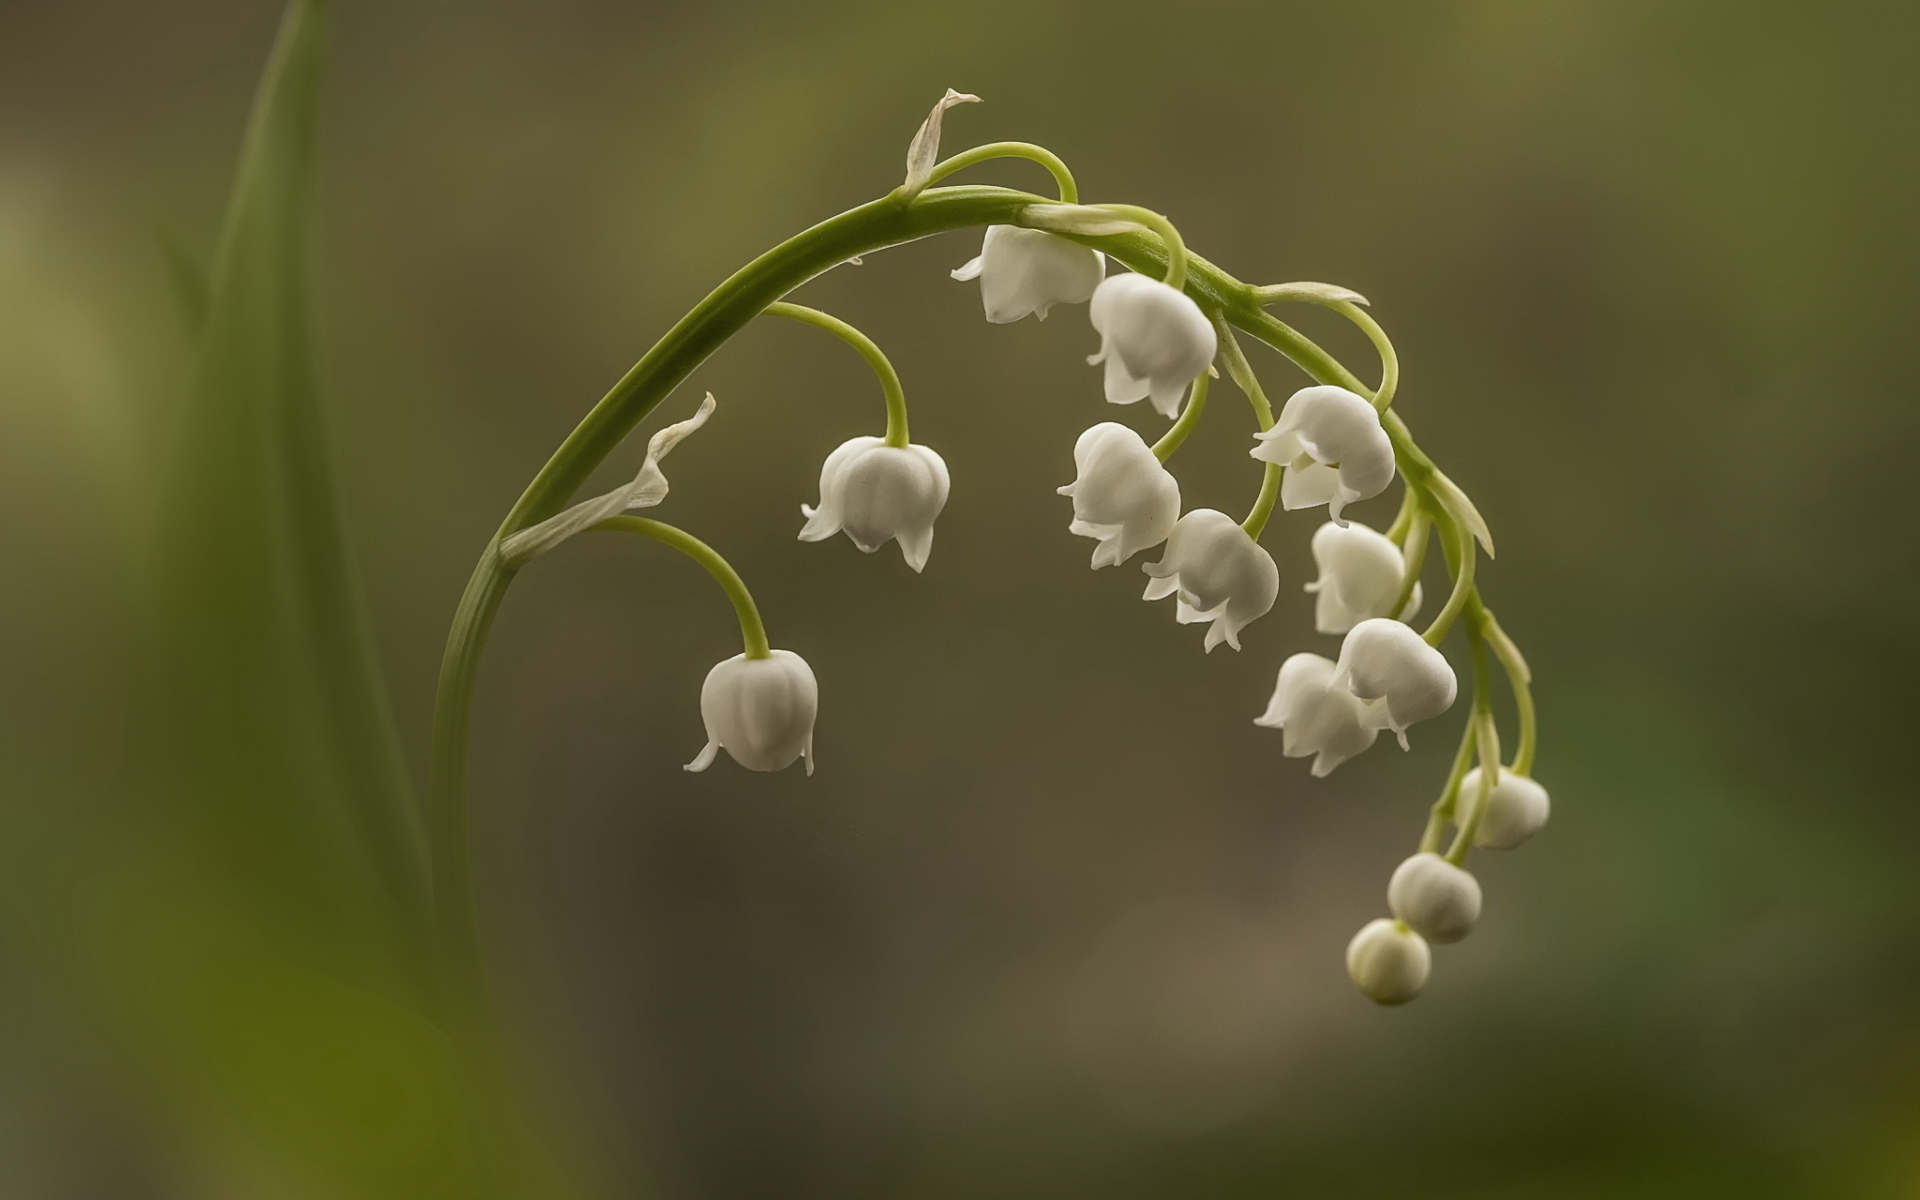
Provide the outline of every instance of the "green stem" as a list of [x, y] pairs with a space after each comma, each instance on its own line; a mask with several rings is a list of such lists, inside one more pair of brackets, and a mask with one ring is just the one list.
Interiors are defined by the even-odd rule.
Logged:
[[1515, 698], [1519, 729], [1518, 741], [1510, 770], [1524, 777], [1530, 775], [1537, 751], [1537, 716], [1530, 686], [1531, 673], [1518, 648], [1500, 625], [1491, 610], [1485, 607], [1476, 590], [1467, 617], [1480, 628], [1506, 673]]
[[1408, 523], [1403, 550], [1405, 572], [1401, 589], [1387, 614], [1398, 620], [1412, 601], [1414, 590], [1418, 587], [1430, 538], [1430, 519], [1423, 507], [1417, 507]]
[[1136, 221], [1157, 235], [1165, 245], [1167, 258], [1163, 282], [1177, 290], [1184, 289], [1189, 269], [1189, 258], [1184, 241], [1174, 225], [1163, 215], [1140, 206], [1116, 203], [1093, 206], [1102, 210]]
[[1384, 535], [1398, 546], [1403, 546], [1411, 525], [1414, 514], [1418, 511], [1420, 502], [1416, 489], [1408, 486], [1403, 488], [1402, 500], [1394, 520]]
[[765, 315], [783, 317], [812, 325], [832, 333], [857, 350], [868, 363], [878, 378], [883, 389], [888, 416], [885, 441], [888, 446], [904, 449], [910, 445], [907, 410], [903, 387], [896, 371], [885, 354], [869, 337], [847, 322], [824, 312], [801, 305], [781, 301], [770, 304], [763, 310]]
[[1438, 646], [1475, 594], [1474, 583], [1476, 548], [1471, 534], [1455, 516], [1442, 510], [1437, 516], [1436, 522], [1454, 579], [1453, 588], [1445, 605], [1422, 636], [1429, 645]]
[[1211, 377], [1209, 373], [1203, 373], [1194, 380], [1188, 401], [1176, 422], [1151, 448], [1157, 459], [1164, 463], [1180, 446], [1197, 425], [1206, 405]]
[[1423, 853], [1437, 852], [1447, 823], [1456, 811], [1458, 793], [1472, 759], [1477, 740], [1477, 719], [1470, 713], [1445, 784], [1439, 797], [1431, 807], [1428, 822], [1418, 848]]
[[741, 577], [723, 557], [704, 542], [677, 527], [652, 519], [628, 515], [609, 518], [592, 527], [594, 531], [625, 532], [646, 537], [676, 549], [702, 566], [721, 587], [734, 607], [740, 626], [746, 659], [764, 659], [770, 657], [771, 651], [765, 628], [755, 602]]
[[1078, 189], [1073, 176], [1063, 160], [1043, 147], [1026, 142], [1006, 141], [978, 146], [939, 162], [932, 169], [928, 183], [933, 183], [966, 168], [991, 160], [1006, 158], [1023, 158], [1038, 163], [1051, 173], [1056, 183], [1061, 202], [1078, 204]]
[[1464, 861], [1488, 807], [1487, 801], [1492, 789], [1498, 783], [1500, 755], [1497, 729], [1493, 718], [1486, 642], [1475, 623], [1469, 623], [1468, 630], [1473, 662], [1474, 694], [1472, 720], [1477, 729], [1476, 743], [1481, 773], [1480, 790], [1473, 810], [1466, 821], [1459, 825], [1454, 839], [1445, 856], [1448, 861], [1457, 866]]
[[[1274, 425], [1272, 408], [1238, 340], [1233, 327], [1222, 314], [1214, 316], [1218, 342], [1230, 376], [1247, 397], [1253, 409], [1259, 429], [1264, 432]], [[1282, 478], [1282, 466], [1268, 462], [1263, 472], [1261, 489], [1242, 527], [1255, 542], [1259, 540], [1278, 500]]]
[[1400, 371], [1396, 353], [1384, 330], [1363, 307], [1350, 300], [1337, 300], [1330, 303], [1330, 307], [1344, 315], [1364, 332], [1375, 348], [1381, 360], [1382, 378], [1380, 386], [1371, 393], [1371, 400], [1377, 410], [1384, 411], [1389, 407], [1397, 390]]
[[[605, 458], [654, 407], [727, 340], [785, 294], [848, 259], [952, 229], [1011, 223], [1020, 211], [1043, 198], [1003, 188], [959, 187], [927, 190], [910, 202], [888, 195], [816, 225], [759, 256], [720, 285], [668, 331], [580, 422], [529, 483], [481, 554], [456, 611], [444, 653], [436, 696], [429, 797], [436, 929], [451, 986], [477, 994], [483, 985], [469, 856], [467, 770], [472, 702], [488, 634], [515, 573], [499, 559], [500, 541], [561, 511]], [[1207, 283], [1218, 288], [1222, 279], [1215, 271]]]
[[1267, 463], [1263, 473], [1262, 486], [1248, 515], [1242, 522], [1242, 529], [1256, 542], [1260, 539], [1275, 507], [1280, 492], [1282, 467], [1278, 464]]

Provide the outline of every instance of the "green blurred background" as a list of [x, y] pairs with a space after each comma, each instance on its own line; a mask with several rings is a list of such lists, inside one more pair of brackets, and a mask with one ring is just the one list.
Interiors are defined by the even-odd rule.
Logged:
[[[872, 333], [903, 373], [919, 439], [945, 455], [955, 480], [928, 571], [793, 537], [828, 450], [881, 424], [878, 389], [845, 347], [802, 327], [751, 327], [664, 404], [650, 428], [717, 394], [715, 421], [673, 455], [667, 518], [714, 542], [753, 584], [776, 644], [805, 654], [822, 680], [818, 775], [680, 771], [703, 742], [696, 697], [706, 667], [738, 650], [732, 615], [707, 578], [657, 545], [590, 537], [525, 574], [507, 604], [481, 686], [475, 761], [484, 910], [518, 1029], [612, 1193], [691, 1197], [1920, 1197], [1920, 823], [1913, 779], [1916, 402], [1911, 356], [1920, 262], [1920, 10], [1906, 4], [1691, 2], [733, 4], [341, 0], [334, 15], [321, 137], [321, 328], [339, 457], [403, 740], [420, 779], [441, 639], [474, 555], [548, 450], [674, 318], [761, 248], [896, 184], [907, 137], [947, 85], [986, 97], [949, 115], [947, 146], [1028, 138], [1066, 157], [1088, 199], [1138, 202], [1171, 214], [1195, 249], [1246, 280], [1327, 279], [1368, 294], [1403, 358], [1400, 411], [1491, 522], [1500, 550], [1484, 588], [1535, 667], [1553, 824], [1521, 852], [1476, 857], [1487, 913], [1412, 1007], [1379, 1011], [1353, 994], [1340, 957], [1416, 839], [1460, 714], [1314, 782], [1252, 723], [1286, 654], [1312, 647], [1306, 513], [1273, 522], [1283, 600], [1232, 655], [1140, 600], [1137, 565], [1093, 574], [1066, 526], [1073, 437], [1098, 419], [1163, 429], [1150, 411], [1104, 406], [1084, 309], [999, 328], [946, 272], [978, 250], [970, 233], [878, 254], [799, 293]], [[278, 6], [258, 0], [8, 0], [0, 30], [0, 710], [10, 822], [117, 783], [145, 474], [166, 450], [186, 354], [160, 235], [206, 258]], [[82, 1069], [46, 1067], [47, 1013], [28, 1010], [22, 957], [0, 979], [0, 1192], [45, 1197], [162, 1195], [140, 1121]], [[1177, 465], [1188, 504], [1244, 510], [1257, 486], [1244, 407], [1226, 386]], [[1299, 322], [1370, 377], [1366, 344], [1325, 313]], [[1255, 362], [1277, 396], [1305, 381], [1274, 355]], [[977, 177], [1040, 189], [1037, 169], [1009, 162]]]

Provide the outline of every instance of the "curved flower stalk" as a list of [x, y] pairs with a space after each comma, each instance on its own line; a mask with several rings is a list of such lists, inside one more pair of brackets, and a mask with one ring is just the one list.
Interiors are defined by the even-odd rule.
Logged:
[[[989, 143], [942, 160], [939, 147], [947, 110], [978, 98], [948, 91], [909, 146], [905, 182], [884, 196], [809, 228], [740, 269], [669, 330], [581, 421], [522, 493], [481, 556], [451, 629], [439, 688], [434, 740], [433, 829], [437, 900], [449, 943], [473, 944], [465, 824], [466, 726], [480, 658], [503, 595], [520, 569], [582, 528], [625, 529], [679, 546], [719, 579], [740, 614], [745, 652], [710, 672], [700, 705], [709, 743], [691, 767], [707, 766], [724, 750], [746, 768], [772, 771], [811, 756], [818, 687], [806, 662], [769, 647], [751, 598], [725, 561], [683, 532], [628, 513], [667, 494], [658, 461], [710, 412], [656, 434], [634, 484], [581, 505], [572, 501], [591, 473], [701, 363], [759, 314], [797, 318], [836, 333], [868, 358], [887, 396], [887, 434], [846, 438], [823, 465], [819, 506], [805, 509], [807, 539], [843, 531], [866, 551], [894, 539], [917, 571], [951, 484], [946, 461], [910, 441], [900, 380], [876, 346], [845, 323], [784, 299], [813, 277], [871, 252], [951, 230], [983, 230], [980, 257], [956, 274], [979, 278], [986, 318], [1001, 323], [1085, 299], [1101, 344], [1105, 399], [1124, 404], [1146, 399], [1177, 423], [1154, 445], [1117, 423], [1097, 423], [1076, 441], [1072, 533], [1095, 540], [1094, 566], [1114, 565], [1164, 542], [1161, 560], [1146, 565], [1148, 599], [1176, 596], [1179, 621], [1209, 624], [1205, 645], [1232, 644], [1277, 602], [1280, 573], [1260, 541], [1278, 503], [1290, 510], [1326, 505], [1328, 522], [1314, 536], [1316, 629], [1345, 637], [1336, 659], [1305, 651], [1286, 657], [1260, 724], [1282, 730], [1281, 754], [1309, 758], [1318, 777], [1368, 749], [1384, 728], [1397, 735], [1452, 708], [1459, 683], [1438, 648], [1457, 625], [1464, 630], [1473, 665], [1472, 700], [1458, 750], [1410, 863], [1388, 890], [1392, 915], [1367, 924], [1347, 949], [1348, 970], [1364, 994], [1383, 1004], [1406, 1003], [1428, 983], [1432, 944], [1462, 935], [1479, 916], [1478, 884], [1461, 864], [1474, 845], [1513, 846], [1545, 821], [1545, 791], [1531, 781], [1537, 733], [1527, 663], [1481, 598], [1477, 556], [1493, 554], [1491, 532], [1465, 493], [1421, 450], [1395, 406], [1401, 371], [1390, 342], [1357, 293], [1325, 284], [1250, 285], [1194, 255], [1167, 217], [1133, 205], [1082, 203], [1072, 174], [1053, 152], [1022, 142]], [[1181, 484], [1165, 465], [1202, 418], [1216, 354], [1252, 408], [1259, 490], [1244, 521], [1205, 507], [1179, 515]], [[1372, 387], [1267, 309], [1280, 302], [1322, 305], [1356, 323], [1380, 355], [1380, 385]], [[1004, 187], [934, 185], [955, 172], [1000, 158], [1025, 158], [1051, 173], [1059, 199]], [[1240, 338], [1275, 349], [1310, 379], [1275, 416]], [[1451, 582], [1445, 601], [1422, 632], [1402, 623], [1419, 608], [1419, 573], [1431, 541], [1438, 541]], [[1404, 486], [1400, 516], [1383, 534], [1346, 519], [1345, 509], [1384, 492], [1397, 476]], [[1495, 661], [1512, 694], [1520, 731], [1511, 762], [1503, 762], [1491, 697]], [[1125, 270], [1104, 276], [1104, 258]]]
[[917, 573], [923, 570], [931, 549], [934, 523], [947, 501], [951, 479], [944, 459], [930, 448], [910, 443], [905, 394], [896, 371], [880, 348], [852, 325], [817, 310], [790, 303], [777, 303], [767, 306], [765, 314], [790, 318], [827, 330], [858, 350], [878, 376], [886, 400], [888, 416], [886, 437], [857, 437], [845, 442], [829, 455], [821, 469], [819, 506], [800, 505], [806, 523], [798, 534], [800, 541], [821, 541], [843, 531], [863, 553], [873, 553], [890, 540], [898, 540], [906, 563]]

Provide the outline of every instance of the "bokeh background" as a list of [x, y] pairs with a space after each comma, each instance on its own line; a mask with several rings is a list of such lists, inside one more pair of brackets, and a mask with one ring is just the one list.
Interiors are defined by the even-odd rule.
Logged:
[[[947, 85], [987, 98], [950, 114], [947, 145], [1029, 138], [1065, 156], [1087, 196], [1166, 211], [1197, 250], [1247, 280], [1327, 279], [1368, 294], [1405, 364], [1399, 409], [1496, 531], [1484, 589], [1535, 666], [1553, 824], [1524, 850], [1475, 857], [1488, 908], [1472, 939], [1441, 951], [1425, 997], [1382, 1011], [1354, 995], [1341, 956], [1414, 841], [1445, 769], [1459, 713], [1316, 781], [1252, 723], [1287, 653], [1334, 645], [1311, 632], [1307, 515], [1276, 518], [1265, 539], [1283, 566], [1282, 602], [1233, 655], [1139, 599], [1138, 565], [1094, 573], [1066, 527], [1073, 437], [1094, 420], [1163, 421], [1103, 404], [1084, 309], [1006, 328], [983, 323], [976, 289], [945, 278], [978, 244], [953, 234], [836, 270], [799, 294], [871, 332], [905, 376], [917, 437], [947, 457], [955, 482], [928, 570], [793, 536], [828, 450], [881, 424], [878, 389], [845, 347], [802, 327], [751, 327], [664, 404], [652, 426], [716, 393], [717, 418], [675, 454], [662, 511], [728, 553], [756, 591], [776, 644], [804, 653], [822, 680], [818, 775], [680, 771], [703, 741], [696, 700], [706, 667], [738, 650], [731, 612], [697, 568], [633, 539], [585, 539], [524, 575], [502, 614], [476, 714], [480, 868], [491, 946], [525, 1044], [611, 1194], [680, 1197], [1920, 1197], [1920, 905], [1913, 749], [1920, 405], [1911, 362], [1920, 261], [1920, 10], [1899, 3], [1610, 2], [757, 4], [341, 0], [334, 15], [321, 147], [321, 328], [338, 451], [402, 738], [420, 779], [442, 635], [474, 555], [548, 450], [668, 324], [736, 266], [788, 233], [894, 186], [912, 129]], [[186, 351], [161, 243], [210, 254], [248, 101], [279, 12], [263, 0], [9, 0], [0, 19], [0, 537], [0, 753], [15, 821], [97, 785], [118, 756], [145, 469], [166, 451]], [[0, 1190], [33, 1197], [165, 1195], [132, 1114], [83, 1070], [47, 1066], [47, 1022], [1, 987]], [[1176, 464], [1188, 503], [1243, 511], [1257, 487], [1244, 406], [1226, 385]], [[1325, 313], [1299, 322], [1369, 376], [1366, 344]], [[1280, 397], [1304, 381], [1264, 353], [1255, 365]], [[1037, 170], [1008, 162], [979, 177], [1040, 189]]]

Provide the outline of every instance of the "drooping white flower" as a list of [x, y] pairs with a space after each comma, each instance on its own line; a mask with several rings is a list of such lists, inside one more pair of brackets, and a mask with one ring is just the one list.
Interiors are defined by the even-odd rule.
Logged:
[[707, 675], [701, 691], [701, 712], [708, 736], [706, 747], [684, 769], [695, 772], [707, 770], [723, 747], [740, 765], [756, 771], [777, 771], [804, 757], [809, 776], [813, 771], [812, 741], [818, 706], [818, 683], [809, 665], [798, 654], [776, 648], [767, 658], [751, 659], [739, 654], [714, 666]]
[[1341, 525], [1343, 506], [1381, 494], [1394, 477], [1395, 462], [1391, 443], [1372, 404], [1354, 392], [1337, 386], [1323, 385], [1304, 388], [1289, 398], [1273, 428], [1256, 435], [1259, 444], [1249, 453], [1256, 459], [1286, 467], [1280, 496], [1285, 509], [1294, 510], [1327, 503], [1331, 520]]
[[961, 282], [979, 278], [986, 319], [992, 323], [1013, 323], [1031, 314], [1044, 321], [1052, 305], [1087, 303], [1105, 276], [1105, 257], [1101, 252], [1046, 232], [1007, 225], [988, 226], [980, 254], [950, 274]]
[[1230, 516], [1212, 509], [1196, 509], [1177, 519], [1160, 562], [1143, 564], [1143, 571], [1152, 578], [1142, 597], [1150, 601], [1177, 594], [1176, 619], [1181, 623], [1212, 622], [1203, 646], [1209, 652], [1222, 641], [1238, 651], [1238, 633], [1245, 625], [1269, 612], [1278, 595], [1279, 574], [1273, 559]]
[[1394, 872], [1388, 886], [1389, 906], [1394, 915], [1432, 943], [1446, 944], [1461, 941], [1471, 932], [1482, 908], [1482, 893], [1475, 876], [1435, 853], [1423, 851], [1408, 858]]
[[1141, 274], [1125, 273], [1106, 278], [1093, 293], [1090, 309], [1091, 322], [1103, 339], [1099, 351], [1088, 359], [1090, 364], [1105, 363], [1105, 394], [1109, 402], [1125, 405], [1149, 397], [1156, 411], [1173, 418], [1189, 384], [1208, 368], [1217, 350], [1217, 332], [1196, 303], [1182, 291]]
[[1368, 706], [1344, 688], [1330, 687], [1336, 668], [1334, 661], [1308, 652], [1289, 656], [1280, 669], [1274, 693], [1265, 712], [1254, 720], [1255, 725], [1283, 730], [1283, 755], [1292, 758], [1316, 756], [1310, 772], [1315, 777], [1325, 777], [1342, 763], [1370, 748], [1378, 736], [1379, 726], [1369, 721]]
[[[1474, 845], [1492, 849], [1508, 849], [1519, 845], [1539, 831], [1549, 819], [1550, 805], [1547, 790], [1532, 779], [1502, 768], [1488, 798], [1486, 810], [1475, 833]], [[1480, 767], [1475, 767], [1463, 777], [1459, 794], [1457, 824], [1464, 828], [1479, 801], [1483, 779]]]
[[1398, 614], [1388, 612], [1405, 582], [1406, 562], [1401, 550], [1388, 538], [1360, 522], [1342, 524], [1329, 521], [1316, 531], [1311, 542], [1312, 554], [1321, 573], [1319, 579], [1304, 586], [1307, 592], [1316, 595], [1316, 630], [1323, 634], [1344, 634], [1360, 621], [1375, 617], [1394, 616], [1403, 621], [1417, 612], [1423, 600], [1420, 585], [1415, 583], [1406, 607]]
[[1367, 719], [1395, 732], [1403, 749], [1407, 747], [1406, 728], [1447, 711], [1457, 696], [1457, 677], [1445, 658], [1407, 625], [1389, 618], [1372, 618], [1355, 625], [1344, 640], [1332, 684], [1344, 688], [1369, 705]]
[[1379, 918], [1367, 924], [1357, 933], [1348, 946], [1346, 960], [1350, 976], [1364, 994], [1380, 1005], [1400, 1005], [1415, 998], [1427, 982], [1431, 967], [1431, 952], [1425, 940], [1401, 923], [1390, 918]]
[[917, 572], [922, 571], [930, 553], [934, 522], [949, 497], [950, 477], [944, 459], [926, 446], [890, 447], [879, 437], [863, 436], [845, 442], [828, 456], [821, 471], [819, 507], [800, 506], [806, 523], [798, 536], [803, 541], [821, 541], [843, 530], [859, 549], [870, 554], [891, 539], [898, 540], [906, 563]]
[[1119, 423], [1104, 422], [1087, 429], [1076, 441], [1074, 455], [1078, 478], [1056, 491], [1072, 498], [1075, 516], [1069, 527], [1071, 534], [1098, 539], [1091, 560], [1095, 569], [1124, 562], [1130, 556], [1167, 540], [1179, 517], [1180, 497], [1178, 483], [1137, 432]]

